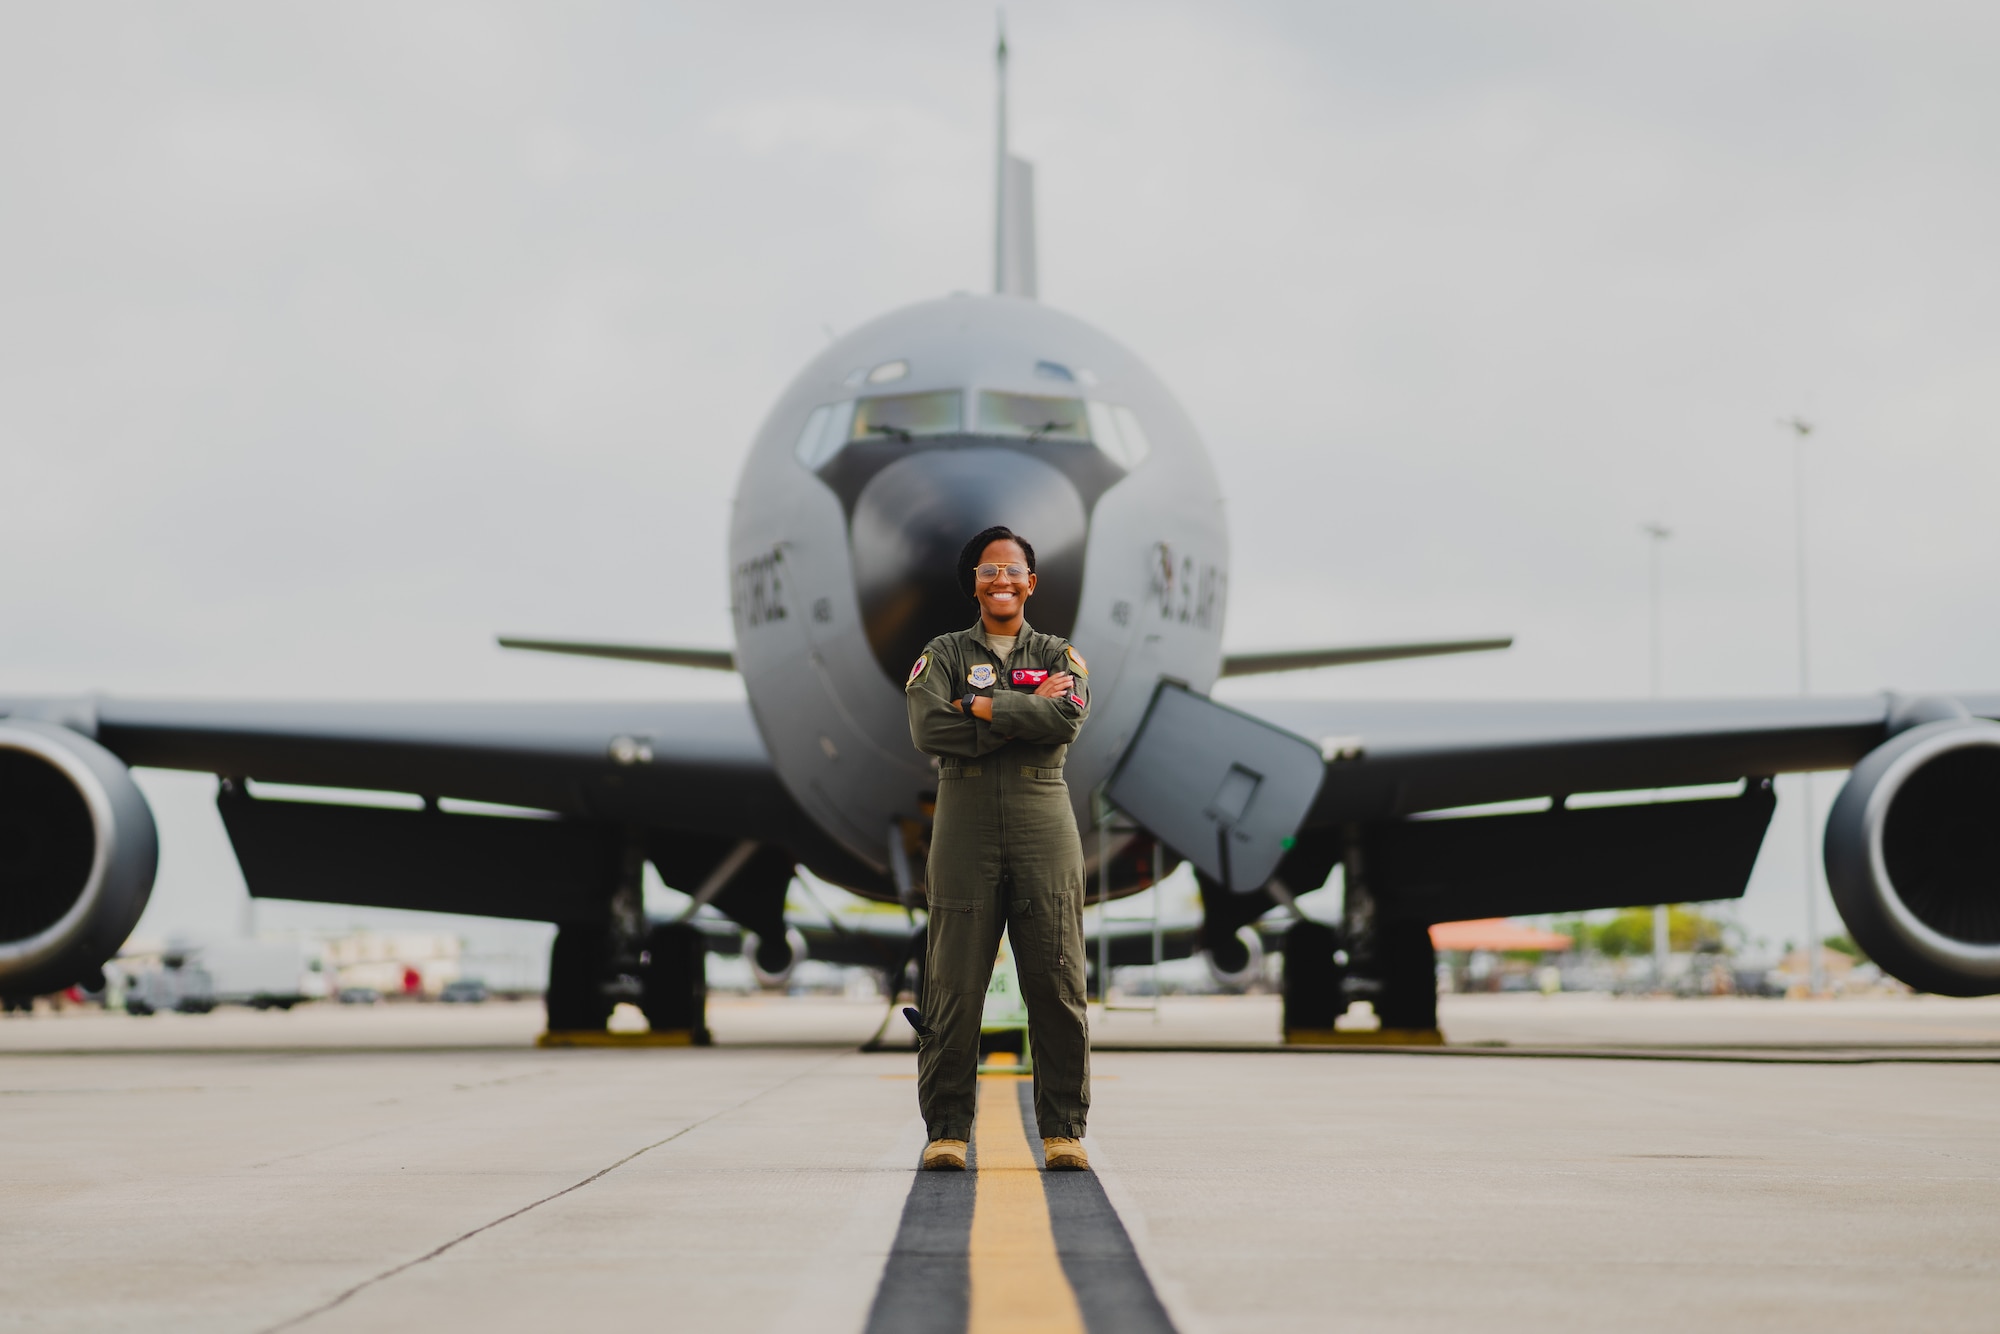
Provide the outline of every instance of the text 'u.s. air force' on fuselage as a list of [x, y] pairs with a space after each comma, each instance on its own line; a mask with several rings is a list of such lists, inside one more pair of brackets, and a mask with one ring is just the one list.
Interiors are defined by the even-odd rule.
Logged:
[[[216, 773], [222, 818], [253, 896], [510, 916], [558, 923], [547, 990], [551, 1032], [600, 1033], [618, 1000], [638, 1003], [661, 1040], [703, 1040], [704, 952], [741, 945], [765, 977], [782, 978], [802, 951], [878, 967], [895, 983], [921, 954], [922, 879], [935, 774], [908, 741], [901, 683], [925, 642], [976, 615], [954, 582], [954, 556], [972, 532], [1003, 522], [1036, 543], [1040, 581], [1029, 620], [1078, 644], [1092, 678], [1093, 716], [1068, 760], [1095, 893], [1130, 894], [1185, 860], [1196, 867], [1203, 916], [1166, 933], [1169, 954], [1203, 948], [1222, 975], [1247, 973], [1257, 939], [1238, 932], [1342, 869], [1340, 920], [1279, 922], [1287, 1032], [1323, 1036], [1353, 1000], [1368, 998], [1387, 1029], [1435, 1028], [1432, 922], [1736, 896], [1743, 892], [1773, 809], [1775, 773], [1855, 767], [1827, 827], [1827, 871], [1845, 922], [1872, 959], [1919, 988], [1964, 995], [2000, 992], [2000, 844], [2000, 693], [1782, 700], [1495, 703], [1261, 702], [1254, 718], [1206, 698], [1217, 677], [1505, 647], [1505, 638], [1223, 653], [1231, 574], [1220, 482], [1192, 424], [1159, 380], [1117, 341], [1035, 299], [1031, 167], [1006, 150], [1003, 114], [997, 180], [994, 295], [954, 295], [892, 312], [834, 341], [782, 393], [750, 445], [728, 535], [734, 648], [503, 638], [512, 647], [742, 673], [747, 703], [361, 704], [0, 697], [0, 996], [95, 983], [147, 903], [159, 845], [129, 765]], [[887, 927], [786, 921], [786, 895], [799, 869], [912, 911]], [[639, 888], [647, 864], [689, 901], [671, 920], [647, 920]], [[1106, 939], [1113, 965], [1152, 950], [1152, 932]], [[334, 788], [406, 795], [406, 806], [343, 803]], [[1634, 790], [1727, 785], [1675, 801], [1633, 800]]]

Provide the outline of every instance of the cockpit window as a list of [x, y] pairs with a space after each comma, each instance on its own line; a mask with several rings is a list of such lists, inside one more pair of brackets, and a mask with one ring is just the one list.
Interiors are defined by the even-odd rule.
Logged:
[[1136, 468], [1148, 455], [1150, 447], [1136, 417], [1128, 407], [1092, 401], [1087, 405], [1092, 437], [1106, 454], [1129, 470]]
[[914, 437], [957, 433], [962, 430], [962, 394], [954, 390], [861, 399], [857, 402], [848, 439], [889, 438], [906, 441]]
[[[1134, 412], [1121, 405], [1059, 397], [982, 391], [976, 396], [976, 420], [971, 429], [979, 434], [1037, 441], [1094, 442], [1107, 456], [1129, 471], [1138, 467], [1150, 453], [1149, 444]], [[806, 469], [818, 471], [850, 441], [871, 439], [906, 442], [915, 438], [954, 434], [963, 430], [963, 393], [953, 390], [849, 400], [817, 407], [809, 414], [795, 445], [795, 455]]]
[[795, 455], [806, 468], [817, 471], [851, 440], [882, 439], [905, 441], [917, 437], [956, 433], [962, 430], [962, 396], [959, 390], [850, 400], [813, 409], [795, 445]]
[[1030, 438], [1040, 440], [1088, 442], [1091, 434], [1084, 402], [1077, 399], [983, 391], [978, 394], [978, 417], [975, 429], [979, 434]]
[[1135, 468], [1150, 454], [1150, 444], [1135, 413], [1129, 407], [1117, 406], [1113, 409], [1119, 425], [1127, 468]]
[[855, 405], [850, 401], [817, 407], [810, 414], [795, 446], [795, 455], [807, 469], [816, 469], [835, 453], [846, 440]]

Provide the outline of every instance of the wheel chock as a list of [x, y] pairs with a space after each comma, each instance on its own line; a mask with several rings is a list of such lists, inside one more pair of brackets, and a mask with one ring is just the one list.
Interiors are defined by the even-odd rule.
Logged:
[[1383, 1028], [1371, 1030], [1289, 1029], [1284, 1032], [1285, 1045], [1308, 1046], [1445, 1046], [1444, 1034], [1438, 1029], [1405, 1029]]

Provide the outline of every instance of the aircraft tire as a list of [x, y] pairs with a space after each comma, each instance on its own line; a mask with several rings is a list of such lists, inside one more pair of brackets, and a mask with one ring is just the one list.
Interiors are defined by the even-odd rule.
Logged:
[[1382, 986], [1374, 1004], [1382, 1029], [1433, 1030], [1437, 1028], [1437, 988], [1434, 953], [1426, 923], [1392, 921], [1380, 923], [1376, 929], [1375, 953]]
[[1283, 1027], [1285, 1031], [1330, 1031], [1347, 1006], [1343, 990], [1344, 971], [1334, 959], [1339, 939], [1332, 927], [1303, 919], [1293, 924], [1285, 934], [1282, 977]]
[[551, 949], [549, 974], [545, 1000], [549, 1032], [592, 1032], [604, 1030], [613, 1009], [613, 1001], [603, 991], [607, 946], [605, 928], [593, 925], [571, 924], [560, 925]]
[[681, 1031], [689, 1033], [696, 1044], [705, 1046], [710, 1039], [705, 1023], [705, 986], [706, 942], [699, 929], [685, 923], [652, 927], [647, 938], [647, 960], [642, 973], [641, 1007], [653, 1032]]

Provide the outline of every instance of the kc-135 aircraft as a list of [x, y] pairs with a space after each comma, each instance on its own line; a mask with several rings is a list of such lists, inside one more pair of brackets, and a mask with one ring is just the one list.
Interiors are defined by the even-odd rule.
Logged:
[[[977, 615], [952, 578], [953, 557], [970, 534], [1002, 522], [1035, 542], [1041, 579], [1030, 622], [1075, 641], [1090, 667], [1093, 713], [1067, 764], [1094, 897], [1133, 894], [1184, 860], [1195, 866], [1204, 911], [1197, 942], [1221, 973], [1246, 968], [1243, 927], [1344, 867], [1344, 908], [1337, 924], [1298, 920], [1283, 934], [1285, 1027], [1294, 1036], [1325, 1032], [1355, 999], [1369, 999], [1386, 1029], [1432, 1031], [1437, 1010], [1429, 926], [1439, 921], [1741, 896], [1774, 808], [1773, 774], [1852, 767], [1825, 834], [1826, 871], [1844, 921], [1869, 956], [1916, 988], [1958, 996], [2000, 991], [2000, 694], [1568, 703], [1262, 702], [1249, 714], [1207, 698], [1218, 677], [1500, 647], [1505, 639], [1231, 655], [1222, 648], [1231, 566], [1220, 484], [1196, 430], [1162, 383], [1119, 342], [1036, 300], [1031, 166], [1007, 151], [1002, 45], [993, 296], [954, 295], [892, 312], [836, 340], [800, 372], [769, 412], [744, 461], [729, 534], [734, 650], [503, 639], [518, 647], [740, 672], [747, 702], [297, 704], [0, 697], [0, 993], [10, 1000], [99, 979], [146, 905], [157, 858], [156, 828], [127, 766], [207, 771], [252, 896], [483, 914], [557, 923], [546, 1002], [552, 1031], [601, 1031], [619, 999], [638, 1003], [655, 1029], [703, 1039], [705, 935], [693, 913], [649, 923], [640, 907], [643, 866], [737, 924], [759, 969], [781, 975], [802, 952], [784, 900], [799, 867], [866, 897], [920, 910], [935, 772], [909, 742], [901, 687], [924, 643]], [[838, 926], [815, 933], [814, 952], [902, 973], [921, 952], [921, 925], [887, 939]], [[387, 809], [258, 795], [257, 783], [414, 794], [421, 808]], [[1733, 791], [1654, 800], [1649, 790], [1723, 785]]]

